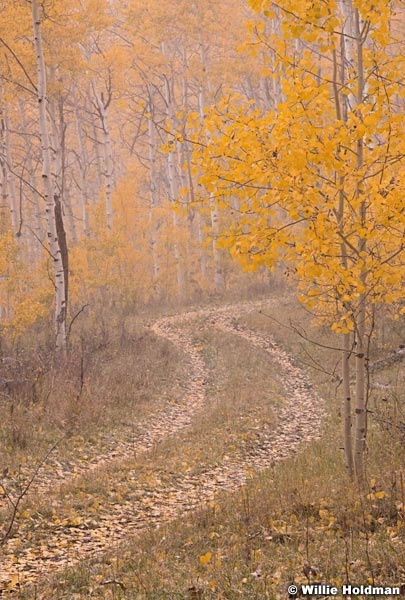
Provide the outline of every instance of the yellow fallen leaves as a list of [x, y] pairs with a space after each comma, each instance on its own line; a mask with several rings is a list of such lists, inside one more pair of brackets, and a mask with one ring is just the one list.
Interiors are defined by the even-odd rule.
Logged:
[[204, 565], [209, 563], [210, 562], [212, 557], [212, 553], [208, 551], [203, 556], [202, 554], [199, 558], [200, 563]]
[[380, 490], [381, 491], [372, 492], [367, 495], [367, 499], [372, 500], [376, 499], [380, 500], [384, 499], [386, 495], [384, 491]]
[[20, 575], [16, 574], [14, 575], [13, 575], [10, 581], [7, 585], [7, 590], [11, 590], [15, 587], [16, 587], [19, 582], [19, 576]]
[[213, 555], [209, 550], [205, 554], [200, 556], [199, 559], [200, 564], [204, 565], [208, 565], [208, 564], [212, 565], [212, 567], [219, 570], [222, 564], [222, 560], [220, 555], [218, 552]]

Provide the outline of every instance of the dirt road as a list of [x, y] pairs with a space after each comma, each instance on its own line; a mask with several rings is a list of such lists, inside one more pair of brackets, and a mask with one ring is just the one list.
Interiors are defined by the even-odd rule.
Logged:
[[[317, 437], [325, 414], [322, 401], [314, 392], [307, 376], [291, 357], [270, 338], [242, 326], [241, 321], [244, 315], [260, 310], [267, 303], [247, 302], [215, 308], [208, 308], [167, 317], [149, 324], [155, 335], [169, 340], [181, 350], [184, 358], [184, 394], [174, 402], [166, 404], [163, 409], [137, 425], [137, 435], [131, 439], [116, 440], [112, 449], [106, 448], [85, 465], [78, 459], [69, 472], [63, 469], [55, 470], [55, 457], [52, 468], [45, 466], [34, 491], [39, 499], [46, 496], [49, 509], [46, 518], [28, 514], [20, 519], [18, 533], [1, 549], [0, 595], [13, 595], [13, 590], [28, 585], [65, 567], [103, 551], [146, 528], [167, 521], [212, 499], [219, 490], [232, 490], [244, 485], [249, 473], [264, 469], [296, 451], [302, 443]], [[249, 452], [237, 448], [226, 460], [214, 466], [201, 464], [197, 473], [164, 473], [164, 464], [157, 466], [156, 472], [164, 474], [151, 481], [142, 479], [137, 464], [140, 456], [153, 452], [165, 439], [175, 436], [192, 425], [195, 419], [204, 409], [209, 391], [207, 384], [211, 369], [204, 358], [197, 331], [213, 331], [231, 340], [236, 339], [252, 351], [266, 355], [269, 362], [277, 367], [278, 377], [284, 389], [284, 402], [280, 408], [277, 427], [261, 428], [259, 437]], [[84, 501], [83, 482], [87, 477], [91, 479], [93, 488], [104, 487], [110, 495], [101, 506], [91, 502], [89, 492]], [[125, 463], [125, 485], [116, 474]], [[68, 491], [66, 498], [60, 491], [62, 483]], [[64, 501], [69, 502], [70, 510], [67, 517]], [[118, 488], [125, 489], [125, 493], [116, 492]]]

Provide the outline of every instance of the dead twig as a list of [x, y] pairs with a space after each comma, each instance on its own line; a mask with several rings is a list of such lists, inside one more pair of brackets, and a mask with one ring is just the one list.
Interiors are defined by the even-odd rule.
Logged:
[[45, 463], [51, 454], [56, 448], [65, 436], [64, 436], [54, 443], [37, 465], [28, 481], [22, 489], [16, 498], [13, 498], [2, 483], [1, 486], [3, 493], [13, 508], [9, 523], [6, 531], [0, 539], [0, 546], [4, 545], [10, 536], [15, 522], [19, 506], [23, 499], [27, 494], [38, 474], [41, 468]]
[[78, 318], [81, 313], [90, 305], [88, 304], [86, 304], [82, 306], [82, 307], [72, 318], [68, 328], [67, 335], [67, 339], [69, 338], [74, 321]]
[[107, 585], [118, 585], [124, 592], [126, 589], [126, 587], [122, 582], [115, 579], [110, 579], [102, 582], [100, 582], [100, 585], [106, 586]]

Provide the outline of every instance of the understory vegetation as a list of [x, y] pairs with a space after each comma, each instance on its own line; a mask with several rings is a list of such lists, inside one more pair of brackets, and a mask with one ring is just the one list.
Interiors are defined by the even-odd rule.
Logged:
[[[328, 414], [317, 439], [299, 446], [298, 451], [258, 472], [248, 472], [246, 486], [208, 485], [202, 474], [237, 458], [242, 461], [259, 444], [264, 431], [275, 427], [284, 392], [275, 367], [264, 353], [206, 327], [201, 316], [193, 322], [192, 342], [207, 366], [204, 411], [198, 411], [189, 426], [152, 444], [147, 452], [135, 452], [131, 443], [153, 415], [182, 403], [191, 369], [186, 356], [169, 341], [156, 337], [148, 324], [159, 316], [144, 315], [128, 319], [120, 328], [112, 321], [91, 337], [84, 318], [81, 336], [76, 337], [77, 349], [66, 369], [41, 369], [42, 350], [18, 354], [13, 385], [3, 383], [1, 404], [3, 461], [1, 531], [6, 536], [13, 511], [10, 499], [15, 502], [35, 474], [31, 487], [18, 503], [12, 526], [0, 552], [20, 570], [3, 584], [3, 593], [15, 598], [191, 598], [286, 598], [287, 584], [325, 581], [330, 584], [404, 585], [405, 575], [403, 560], [405, 540], [404, 402], [405, 376], [400, 352], [396, 351], [404, 335], [403, 322], [376, 322], [374, 352], [371, 360], [366, 490], [361, 493], [345, 472], [340, 427], [338, 351], [325, 353], [323, 345], [332, 345], [329, 331], [312, 326], [310, 315], [291, 299], [288, 288], [279, 287], [267, 295], [278, 299], [238, 319], [235, 325], [272, 337], [310, 376], [312, 389], [325, 400]], [[76, 562], [72, 539], [86, 544], [86, 535], [99, 530], [99, 551]], [[43, 577], [30, 577], [30, 567], [24, 570], [24, 562], [37, 556], [43, 563]], [[116, 540], [107, 525], [111, 510], [117, 513]], [[176, 494], [188, 482], [189, 505]], [[54, 443], [58, 444], [35, 475], [36, 466]], [[137, 532], [126, 524], [138, 520]], [[46, 486], [48, 481], [55, 481], [51, 491]]]
[[405, 596], [405, 371], [404, 232], [404, 2], [400, 0], [148, 0], [16, 0], [0, 3], [0, 588], [0, 598], [41, 599], [280, 599], [304, 597], [303, 584], [396, 586]]

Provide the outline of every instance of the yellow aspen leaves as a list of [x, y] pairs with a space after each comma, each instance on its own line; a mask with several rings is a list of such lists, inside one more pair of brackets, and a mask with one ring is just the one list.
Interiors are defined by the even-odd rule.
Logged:
[[208, 551], [205, 554], [200, 556], [199, 559], [200, 564], [205, 565], [209, 563], [210, 563], [212, 557], [212, 553]]
[[[272, 267], [278, 260], [286, 261], [299, 284], [299, 299], [340, 334], [352, 331], [365, 296], [372, 304], [387, 303], [399, 305], [402, 295], [405, 218], [401, 189], [404, 185], [404, 141], [398, 102], [401, 78], [405, 66], [398, 39], [389, 39], [390, 8], [384, 0], [363, 3], [355, 2], [364, 36], [358, 38], [363, 60], [358, 63], [352, 35], [347, 32], [348, 21], [340, 2], [296, 2], [282, 0], [278, 3], [250, 0], [250, 8], [263, 14], [261, 30], [256, 29], [256, 44], [263, 40], [264, 74], [278, 91], [276, 109], [267, 111], [251, 106], [249, 99], [228, 95], [206, 112], [204, 143], [195, 147], [194, 161], [202, 175], [199, 197], [203, 202], [210, 195], [221, 199], [217, 206], [224, 224], [222, 243], [245, 268]], [[344, 64], [336, 52], [343, 35], [348, 60]], [[266, 20], [277, 19], [280, 26], [269, 35]], [[228, 209], [236, 204], [237, 213]], [[277, 53], [277, 63], [272, 58], [272, 53]], [[305, 40], [306, 48], [296, 39]]]

